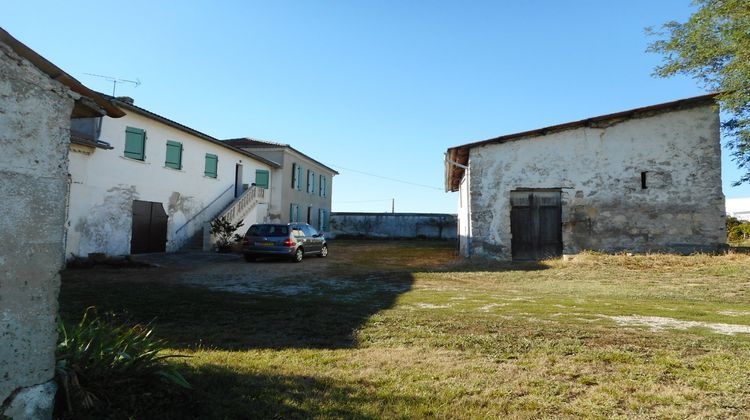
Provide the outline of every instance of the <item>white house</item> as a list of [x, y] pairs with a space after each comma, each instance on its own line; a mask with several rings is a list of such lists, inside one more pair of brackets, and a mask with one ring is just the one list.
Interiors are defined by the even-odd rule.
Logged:
[[245, 226], [266, 220], [270, 194], [265, 193], [273, 183], [272, 171], [281, 165], [262, 157], [233, 147], [205, 134], [134, 105], [131, 98], [110, 99], [128, 115], [118, 119], [105, 117], [82, 120], [73, 126], [72, 143], [70, 151], [70, 195], [66, 225], [67, 233], [66, 257], [100, 253], [115, 255], [149, 252], [175, 251], [186, 245], [190, 238], [199, 246], [209, 240], [202, 235], [206, 223], [221, 215], [227, 215], [230, 220], [245, 220]]
[[663, 251], [686, 252], [715, 249], [724, 246], [726, 240], [724, 198], [722, 190], [719, 110], [711, 94], [504, 136], [447, 149], [445, 168], [446, 191], [459, 191], [459, 236], [461, 253], [465, 256], [478, 255], [501, 259], [537, 259], [589, 250], [614, 251]]
[[741, 220], [750, 221], [750, 197], [746, 197], [742, 198], [726, 198], [726, 209], [727, 215], [732, 216], [736, 218]]

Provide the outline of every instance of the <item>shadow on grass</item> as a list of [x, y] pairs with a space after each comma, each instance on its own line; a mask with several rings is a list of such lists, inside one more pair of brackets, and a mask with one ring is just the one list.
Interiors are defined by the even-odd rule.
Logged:
[[410, 290], [413, 283], [413, 275], [406, 273], [392, 273], [382, 276], [372, 276], [333, 285], [329, 288], [316, 288], [292, 296], [259, 293], [249, 294], [214, 291], [203, 288], [149, 281], [134, 282], [102, 279], [95, 276], [68, 279], [64, 272], [60, 300], [60, 312], [64, 320], [75, 323], [88, 306], [95, 306], [100, 313], [112, 313], [126, 323], [147, 323], [153, 321], [156, 335], [167, 340], [171, 346], [189, 348], [205, 347], [230, 350], [253, 349], [318, 348], [330, 349], [356, 347], [356, 331], [375, 313], [393, 306], [398, 296]]
[[359, 381], [354, 384], [331, 379], [308, 376], [253, 373], [244, 373], [214, 365], [204, 365], [197, 367], [184, 369], [187, 378], [195, 388], [191, 393], [196, 403], [179, 418], [219, 419], [230, 418], [331, 418], [376, 419], [383, 408], [398, 405], [415, 406], [420, 404], [414, 397], [398, 396], [390, 394], [386, 397], [378, 395], [377, 386]]
[[164, 384], [153, 384], [141, 389], [127, 389], [109, 396], [105, 402], [88, 412], [77, 411], [74, 415], [63, 417], [58, 412], [54, 418], [65, 419], [137, 418], [142, 419], [286, 419], [321, 418], [379, 419], [383, 409], [399, 406], [414, 407], [423, 405], [419, 398], [389, 394], [385, 396], [379, 395], [377, 386], [360, 380], [355, 383], [325, 378], [297, 375], [271, 374], [264, 372], [244, 372], [235, 368], [231, 370], [222, 366], [207, 364], [195, 367], [184, 365], [179, 368], [194, 389], [188, 390]]

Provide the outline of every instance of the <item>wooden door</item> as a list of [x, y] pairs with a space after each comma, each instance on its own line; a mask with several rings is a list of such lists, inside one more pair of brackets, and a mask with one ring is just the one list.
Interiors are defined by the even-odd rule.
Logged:
[[131, 244], [131, 254], [158, 252], [165, 252], [166, 248], [167, 234], [167, 227], [168, 217], [161, 203], [133, 200], [133, 207], [132, 229]]
[[561, 191], [539, 190], [511, 192], [511, 232], [512, 236], [511, 247], [513, 260], [538, 260], [562, 255]]

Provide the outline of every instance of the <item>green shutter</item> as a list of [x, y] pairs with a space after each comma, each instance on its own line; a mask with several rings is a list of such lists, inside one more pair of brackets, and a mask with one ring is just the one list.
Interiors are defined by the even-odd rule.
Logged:
[[290, 204], [290, 222], [299, 222], [299, 205], [294, 204]]
[[256, 170], [255, 180], [255, 184], [257, 188], [258, 187], [266, 189], [269, 187], [269, 172], [265, 170]]
[[296, 182], [296, 186], [297, 190], [301, 190], [301, 184], [302, 186], [301, 180], [302, 172], [302, 168], [298, 163], [297, 167]]
[[168, 140], [166, 146], [166, 155], [165, 166], [176, 169], [181, 169], [182, 144], [178, 142]]
[[217, 177], [218, 157], [212, 154], [206, 154], [205, 157], [205, 173], [204, 171], [205, 176], [216, 178]]
[[126, 127], [126, 135], [124, 155], [126, 157], [139, 160], [145, 160], [145, 139], [146, 135], [145, 130], [131, 127]]

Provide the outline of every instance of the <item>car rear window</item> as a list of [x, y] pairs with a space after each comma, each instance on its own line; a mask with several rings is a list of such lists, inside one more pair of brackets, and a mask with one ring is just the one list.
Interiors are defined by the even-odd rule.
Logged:
[[252, 225], [249, 229], [246, 235], [249, 236], [288, 236], [289, 231], [287, 226], [269, 225]]

